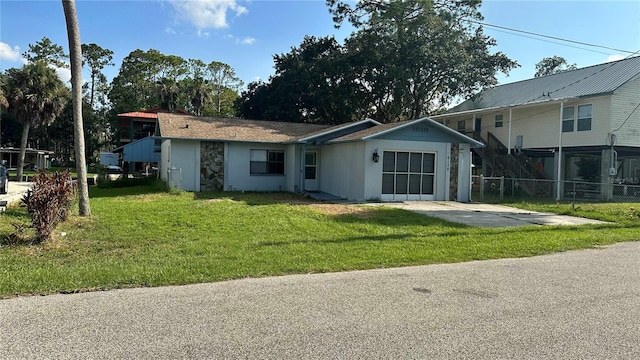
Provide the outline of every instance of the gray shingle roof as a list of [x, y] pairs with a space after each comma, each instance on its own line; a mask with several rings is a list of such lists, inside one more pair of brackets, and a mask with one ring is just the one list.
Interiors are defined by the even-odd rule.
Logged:
[[468, 100], [451, 109], [445, 113], [450, 114], [480, 109], [495, 108], [500, 108], [555, 100], [584, 97], [606, 94], [611, 93], [627, 82], [640, 77], [640, 56], [559, 73], [498, 86], [483, 91], [477, 99]]

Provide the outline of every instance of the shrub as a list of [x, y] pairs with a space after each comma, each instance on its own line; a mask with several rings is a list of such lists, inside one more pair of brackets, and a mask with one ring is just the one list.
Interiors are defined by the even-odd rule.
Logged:
[[69, 171], [49, 173], [40, 170], [33, 180], [34, 184], [21, 201], [26, 205], [27, 211], [31, 218], [32, 225], [36, 231], [36, 242], [43, 242], [49, 239], [54, 227], [58, 222], [66, 220], [75, 199], [76, 191], [76, 184], [72, 180], [71, 175]]

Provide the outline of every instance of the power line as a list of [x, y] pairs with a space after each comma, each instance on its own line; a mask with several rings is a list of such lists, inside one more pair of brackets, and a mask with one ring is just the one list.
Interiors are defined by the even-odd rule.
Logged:
[[625, 124], [631, 117], [634, 112], [640, 107], [640, 103], [638, 103], [638, 104], [630, 113], [627, 117], [618, 128], [612, 131], [612, 133], [614, 133], [621, 129]]
[[564, 44], [560, 42], [541, 39], [531, 36], [516, 34], [510, 32], [497, 29], [491, 29], [491, 30], [508, 34], [522, 37], [539, 41], [547, 42], [550, 43], [582, 50], [606, 55], [610, 55], [612, 53], [608, 52], [600, 51], [592, 49], [588, 49], [583, 47], [576, 46], [574, 45]]
[[606, 46], [577, 41], [559, 37], [542, 34], [523, 30], [516, 29], [498, 25], [491, 24], [469, 19], [462, 19], [465, 21], [485, 26], [526, 34], [566, 42], [592, 47], [600, 48], [630, 54], [632, 54], [636, 52], [620, 49], [614, 48]]

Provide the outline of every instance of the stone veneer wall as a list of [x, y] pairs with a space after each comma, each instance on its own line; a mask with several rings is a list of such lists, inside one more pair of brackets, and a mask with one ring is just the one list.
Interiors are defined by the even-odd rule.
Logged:
[[200, 179], [200, 191], [222, 191], [224, 187], [224, 143], [220, 142], [203, 142], [201, 144], [200, 154], [201, 158]]
[[449, 200], [452, 201], [457, 200], [458, 178], [459, 156], [459, 144], [453, 142], [451, 145], [450, 170], [450, 179]]

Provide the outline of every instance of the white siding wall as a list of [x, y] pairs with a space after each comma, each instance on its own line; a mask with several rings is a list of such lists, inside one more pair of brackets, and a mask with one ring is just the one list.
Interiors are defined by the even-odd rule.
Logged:
[[171, 151], [170, 166], [181, 169], [181, 189], [187, 191], [200, 191], [200, 141], [180, 140], [174, 140], [171, 141]]
[[[636, 79], [620, 87], [612, 97], [611, 119], [612, 117], [611, 131], [616, 130], [627, 118], [635, 108], [640, 100], [640, 79]], [[631, 146], [640, 147], [640, 109], [637, 109], [631, 116], [623, 126], [616, 133], [617, 138], [616, 145], [621, 146]]]
[[281, 150], [285, 151], [285, 174], [289, 174], [290, 157], [295, 157], [295, 153], [292, 153], [287, 147], [283, 145], [259, 143], [241, 143], [229, 142], [228, 149], [225, 159], [226, 186], [225, 190], [231, 190], [235, 191], [239, 190], [250, 191], [284, 191], [288, 190], [287, 179], [286, 175], [250, 175], [250, 149], [265, 150]]
[[364, 180], [365, 172], [364, 168], [370, 164], [366, 161], [365, 146], [365, 142], [351, 142], [323, 146], [319, 159], [320, 165], [319, 170], [319, 190], [342, 197], [354, 200], [365, 200]]
[[[560, 102], [548, 105], [540, 105], [512, 109], [511, 149], [515, 147], [517, 135], [523, 135], [523, 148], [552, 148], [558, 146], [558, 138], [560, 126]], [[602, 145], [606, 143], [607, 134], [610, 130], [611, 106], [610, 96], [605, 96], [565, 102], [565, 106], [575, 106], [577, 115], [577, 105], [592, 104], [592, 129], [588, 131], [576, 131], [563, 133], [563, 147], [576, 146]], [[507, 147], [509, 143], [509, 110], [484, 113], [477, 112], [474, 117], [482, 119], [482, 127], [481, 134], [483, 138], [487, 139], [487, 131], [492, 133]], [[447, 126], [456, 129], [458, 120], [466, 119], [467, 129], [471, 129], [473, 114], [459, 116], [445, 117]], [[503, 115], [503, 127], [495, 128], [495, 117], [498, 113]], [[574, 129], [577, 124], [577, 118], [574, 123]]]
[[300, 145], [290, 144], [286, 146], [285, 161], [286, 187], [286, 191], [293, 192], [300, 191], [300, 183], [301, 175], [300, 170], [301, 162], [301, 152], [302, 146]]
[[458, 202], [469, 202], [471, 199], [471, 150], [469, 144], [459, 144], [458, 165], [458, 186], [456, 198]]
[[161, 144], [161, 157], [159, 166], [160, 176], [162, 180], [167, 181], [167, 169], [171, 166], [170, 162], [171, 140], [163, 140]]

